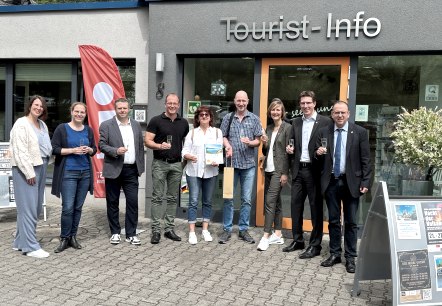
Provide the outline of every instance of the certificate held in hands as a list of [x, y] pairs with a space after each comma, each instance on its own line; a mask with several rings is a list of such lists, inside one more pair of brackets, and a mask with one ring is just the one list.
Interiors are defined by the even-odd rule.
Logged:
[[222, 144], [205, 144], [205, 155], [206, 165], [210, 165], [215, 162], [217, 164], [222, 164], [224, 163], [223, 158], [223, 148]]

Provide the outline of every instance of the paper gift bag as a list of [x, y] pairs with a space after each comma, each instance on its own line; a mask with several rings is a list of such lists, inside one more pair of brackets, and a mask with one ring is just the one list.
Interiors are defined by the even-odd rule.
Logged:
[[230, 163], [230, 167], [228, 167], [226, 162], [226, 166], [224, 167], [223, 184], [223, 198], [226, 199], [233, 199], [234, 195], [234, 169]]

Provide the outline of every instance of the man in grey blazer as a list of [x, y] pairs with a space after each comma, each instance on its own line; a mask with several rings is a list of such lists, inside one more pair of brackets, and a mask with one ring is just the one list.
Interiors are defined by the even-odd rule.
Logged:
[[129, 118], [129, 102], [124, 98], [120, 98], [115, 101], [115, 108], [116, 116], [101, 123], [99, 130], [100, 135], [99, 142], [99, 149], [105, 156], [103, 170], [103, 177], [105, 177], [106, 200], [107, 206], [107, 215], [111, 233], [110, 244], [118, 244], [121, 240], [120, 236], [121, 230], [119, 219], [119, 204], [120, 190], [122, 188], [126, 198], [126, 209], [125, 222], [126, 242], [135, 245], [142, 244], [136, 234], [136, 230], [138, 221], [138, 189], [139, 185], [138, 178], [143, 173], [145, 169], [144, 146], [141, 127], [138, 122]]

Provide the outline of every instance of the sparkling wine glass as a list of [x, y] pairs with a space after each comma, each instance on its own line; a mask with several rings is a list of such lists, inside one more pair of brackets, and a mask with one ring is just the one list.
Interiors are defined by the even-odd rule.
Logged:
[[[326, 149], [327, 149], [327, 138], [321, 138], [321, 146]], [[325, 154], [327, 153], [326, 151]]]

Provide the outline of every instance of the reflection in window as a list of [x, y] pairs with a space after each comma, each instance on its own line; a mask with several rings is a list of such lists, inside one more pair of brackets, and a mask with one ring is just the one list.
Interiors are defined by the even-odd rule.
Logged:
[[235, 95], [237, 91], [242, 90], [246, 91], [250, 101], [247, 109], [252, 110], [253, 92], [254, 59], [250, 58], [217, 58], [195, 59], [191, 58], [184, 61], [184, 84], [183, 107], [183, 115], [188, 118], [190, 124], [193, 124], [193, 115], [194, 108], [191, 107], [200, 104], [190, 103], [189, 109], [189, 101], [193, 101], [197, 100], [203, 105], [208, 105], [211, 107], [215, 117], [215, 125], [219, 126], [223, 118], [228, 112], [232, 111], [233, 101]]
[[[402, 112], [402, 107], [410, 111], [421, 106], [441, 109], [442, 103], [440, 92], [442, 85], [442, 55], [411, 55], [407, 56], [365, 56], [359, 57], [356, 102], [356, 123], [368, 129], [370, 134], [371, 157], [373, 169], [373, 179], [374, 183], [382, 180], [387, 182], [389, 193], [393, 195], [402, 195], [401, 183], [403, 176], [413, 170], [396, 163], [394, 157], [393, 143], [390, 135], [393, 130], [397, 115]], [[364, 219], [371, 200], [369, 196], [363, 197], [362, 219]]]
[[48, 118], [46, 122], [51, 135], [55, 129], [60, 123], [68, 121], [70, 117], [69, 110], [71, 102], [71, 79], [72, 69], [70, 63], [18, 63], [15, 67], [15, 74], [14, 87], [13, 104], [14, 122], [20, 117], [24, 115], [24, 108], [30, 96], [35, 95], [41, 95], [46, 99], [48, 110]]
[[5, 130], [5, 85], [6, 75], [5, 66], [0, 66], [0, 141], [6, 141]]
[[126, 97], [132, 106], [135, 102], [135, 78], [136, 74], [135, 61], [133, 60], [127, 60], [125, 61], [117, 60], [116, 63], [118, 67], [119, 71], [123, 84], [125, 92]]
[[[219, 127], [222, 120], [225, 115], [234, 110], [233, 100], [237, 91], [242, 90], [247, 92], [249, 99], [248, 109], [252, 111], [253, 97], [254, 67], [254, 58], [188, 58], [184, 60], [183, 111], [183, 116], [188, 119], [189, 124], [193, 125], [193, 113], [198, 105], [209, 105], [214, 113], [214, 124]], [[222, 196], [222, 173], [219, 174], [213, 200], [213, 209], [215, 213], [221, 210], [223, 201]], [[188, 207], [188, 196], [185, 177], [183, 175], [181, 194], [180, 207]], [[235, 196], [234, 208], [239, 209], [239, 196]]]

